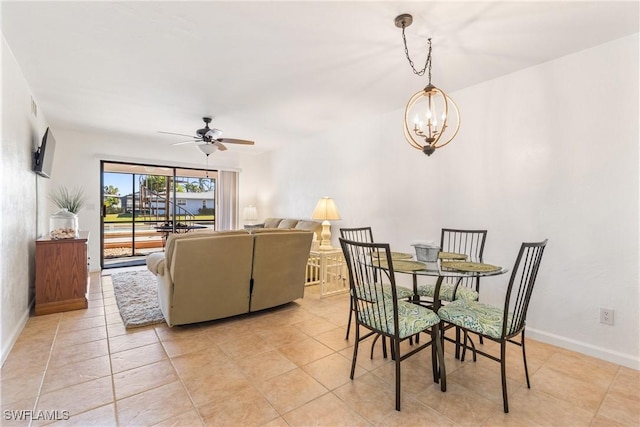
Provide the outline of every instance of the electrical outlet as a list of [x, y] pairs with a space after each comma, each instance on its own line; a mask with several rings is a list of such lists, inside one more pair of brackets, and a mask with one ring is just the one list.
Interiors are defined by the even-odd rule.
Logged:
[[609, 308], [602, 308], [601, 306], [600, 311], [600, 323], [610, 325], [614, 325], [614, 310]]

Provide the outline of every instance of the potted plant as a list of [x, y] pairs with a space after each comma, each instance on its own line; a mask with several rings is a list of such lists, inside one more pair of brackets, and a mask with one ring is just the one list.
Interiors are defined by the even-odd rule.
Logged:
[[64, 186], [60, 186], [50, 195], [50, 199], [62, 210], [50, 216], [50, 237], [56, 239], [65, 239], [78, 237], [78, 225], [77, 214], [87, 201], [84, 195], [84, 190], [80, 187], [76, 187], [71, 190]]
[[70, 190], [65, 186], [61, 185], [50, 195], [50, 199], [61, 209], [65, 209], [73, 214], [77, 214], [84, 205], [87, 199], [84, 195], [84, 190], [80, 187], [75, 187]]

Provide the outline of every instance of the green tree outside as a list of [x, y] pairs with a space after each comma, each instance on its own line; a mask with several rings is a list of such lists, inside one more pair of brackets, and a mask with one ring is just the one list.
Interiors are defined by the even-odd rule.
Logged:
[[107, 213], [117, 213], [121, 210], [120, 203], [120, 198], [118, 197], [119, 193], [119, 189], [112, 185], [108, 185], [103, 188], [104, 194], [110, 197], [104, 197], [104, 204], [106, 208]]

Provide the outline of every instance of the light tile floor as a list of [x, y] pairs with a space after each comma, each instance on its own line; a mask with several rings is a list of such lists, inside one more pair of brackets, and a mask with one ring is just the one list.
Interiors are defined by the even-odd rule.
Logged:
[[[354, 381], [348, 379], [354, 339], [344, 340], [349, 300], [345, 294], [320, 299], [316, 287], [307, 287], [305, 298], [275, 310], [190, 326], [169, 328], [165, 324], [126, 330], [118, 313], [110, 277], [93, 274], [90, 282], [89, 309], [30, 318], [1, 371], [2, 425], [44, 425], [52, 421], [14, 421], [20, 410], [33, 411], [31, 415], [63, 418], [68, 410], [71, 419], [53, 423], [62, 426], [102, 425], [107, 426], [249, 426], [256, 425], [279, 426], [391, 426], [448, 425], [640, 426], [640, 372], [528, 339], [527, 346], [532, 389], [526, 387], [519, 346], [509, 349], [507, 368], [510, 414], [502, 412], [499, 364], [481, 357], [475, 362], [459, 362], [452, 357], [452, 344], [446, 344], [447, 393], [442, 393], [431, 377], [429, 349], [415, 355], [402, 363], [402, 412], [394, 411], [394, 363], [383, 358], [377, 347], [372, 361], [368, 356], [370, 346], [362, 347]], [[496, 346], [487, 342], [484, 347], [495, 352]]]

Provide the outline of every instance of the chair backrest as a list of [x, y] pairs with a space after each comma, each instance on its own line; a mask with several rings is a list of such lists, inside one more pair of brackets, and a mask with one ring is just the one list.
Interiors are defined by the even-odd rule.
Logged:
[[548, 240], [536, 243], [522, 243], [518, 253], [507, 289], [504, 308], [504, 319], [509, 319], [503, 323], [503, 330], [502, 335], [506, 338], [513, 336], [521, 332], [525, 325], [526, 316], [533, 289], [537, 276], [543, 253]]
[[[374, 243], [374, 241], [371, 226], [366, 227], [346, 228], [340, 228], [340, 233], [341, 237], [347, 240], [364, 243]], [[373, 278], [377, 281], [377, 276]], [[377, 270], [375, 273], [378, 274]]]
[[468, 256], [468, 261], [473, 262], [482, 262], [487, 230], [468, 230], [444, 228], [441, 231], [441, 251], [464, 254]]
[[[445, 252], [452, 252], [467, 255], [469, 262], [482, 262], [487, 230], [471, 230], [444, 228], [441, 231], [441, 250]], [[464, 278], [460, 280], [460, 286], [464, 286], [472, 288], [479, 292], [479, 278]], [[457, 279], [447, 278], [444, 282], [453, 282]]]
[[358, 242], [373, 243], [374, 241], [371, 227], [359, 227], [357, 228], [340, 228], [340, 233], [341, 237], [347, 240]]
[[[371, 330], [387, 335], [399, 335], [398, 324], [397, 292], [389, 244], [358, 242], [339, 238], [348, 269], [350, 290], [354, 303], [357, 319]], [[391, 292], [384, 292], [381, 277], [387, 275]], [[381, 270], [387, 274], [379, 274]]]

